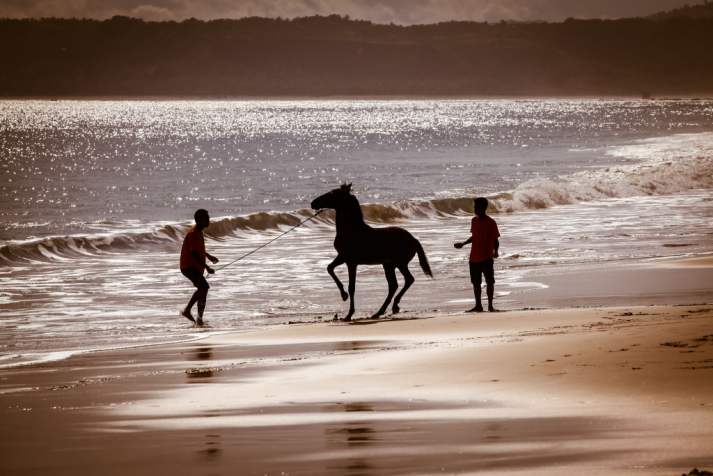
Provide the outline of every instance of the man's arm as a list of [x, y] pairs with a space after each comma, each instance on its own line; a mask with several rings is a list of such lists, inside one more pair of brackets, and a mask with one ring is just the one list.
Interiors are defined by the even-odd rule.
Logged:
[[[193, 250], [192, 253], [194, 258], [197, 262], [202, 264], [208, 272], [210, 274], [214, 274], [215, 271], [206, 263], [204, 262], [200, 256], [197, 251]], [[208, 257], [207, 253], [206, 254]]]
[[464, 246], [472, 242], [472, 236], [464, 242], [460, 243], [455, 243], [454, 246], [456, 249], [460, 249]]
[[494, 247], [493, 258], [498, 258], [499, 256], [498, 249], [499, 251], [499, 240], [500, 239], [496, 238], [494, 240]]

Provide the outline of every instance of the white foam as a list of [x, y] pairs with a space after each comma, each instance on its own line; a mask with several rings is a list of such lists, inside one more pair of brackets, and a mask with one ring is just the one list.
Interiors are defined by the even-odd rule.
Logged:
[[24, 359], [21, 361], [14, 362], [12, 363], [0, 364], [0, 368], [8, 368], [28, 365], [59, 360], [63, 360], [75, 354], [77, 351], [64, 351], [62, 352], [53, 352], [44, 354], [40, 353], [18, 354], [0, 356], [0, 361], [3, 361], [13, 359]]
[[523, 183], [514, 190], [511, 198], [494, 201], [497, 209], [504, 212], [514, 212], [524, 210], [541, 209], [596, 200], [672, 194], [689, 190], [713, 188], [713, 133], [683, 134], [661, 138], [641, 140], [635, 145], [616, 147], [608, 151], [609, 155], [641, 161], [633, 165], [586, 171], [562, 177], [558, 180], [539, 178]]

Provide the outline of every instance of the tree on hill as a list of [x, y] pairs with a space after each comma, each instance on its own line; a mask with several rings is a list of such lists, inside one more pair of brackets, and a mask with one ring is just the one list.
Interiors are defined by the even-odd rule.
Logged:
[[666, 12], [661, 12], [648, 16], [647, 19], [654, 20], [666, 20], [679, 17], [696, 18], [709, 18], [713, 17], [713, 2], [709, 2], [708, 0], [704, 0], [705, 3], [691, 6], [689, 5]]

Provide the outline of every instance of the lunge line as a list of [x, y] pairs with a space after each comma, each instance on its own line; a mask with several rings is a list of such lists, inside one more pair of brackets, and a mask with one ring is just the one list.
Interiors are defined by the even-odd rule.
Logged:
[[227, 267], [244, 258], [266, 246], [273, 242], [302, 225], [308, 221], [316, 217], [321, 213], [327, 209], [322, 209], [310, 217], [273, 239], [257, 248], [244, 255], [225, 265], [221, 267], [216, 269], [216, 271]]

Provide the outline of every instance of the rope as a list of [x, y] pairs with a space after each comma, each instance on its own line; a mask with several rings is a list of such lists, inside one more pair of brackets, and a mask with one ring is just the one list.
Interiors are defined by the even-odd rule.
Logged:
[[316, 217], [321, 213], [327, 209], [322, 209], [310, 217], [273, 239], [257, 248], [244, 255], [225, 265], [215, 269], [215, 271], [225, 268], [244, 258], [266, 246], [280, 238], [290, 232], [302, 225], [308, 221]]

